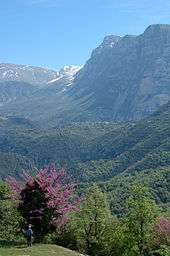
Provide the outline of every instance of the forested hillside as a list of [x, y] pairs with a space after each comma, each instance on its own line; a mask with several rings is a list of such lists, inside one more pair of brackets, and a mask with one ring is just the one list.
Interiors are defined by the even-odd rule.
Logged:
[[[170, 103], [168, 103], [150, 117], [135, 124], [126, 123], [122, 124], [106, 123], [94, 123], [74, 124], [70, 126], [48, 130], [41, 130], [34, 127], [32, 123], [25, 119], [5, 118], [0, 118], [0, 151], [6, 153], [14, 153], [22, 157], [25, 157], [37, 166], [41, 167], [46, 164], [53, 162], [68, 169], [71, 175], [78, 180], [83, 182], [106, 180], [126, 170], [130, 172], [156, 168], [160, 166], [165, 166], [169, 165], [170, 137]], [[1, 175], [2, 176], [2, 168]]]
[[170, 167], [160, 167], [156, 169], [149, 169], [142, 171], [139, 173], [137, 172], [132, 175], [126, 171], [122, 174], [114, 177], [107, 182], [101, 183], [100, 184], [104, 191], [105, 191], [109, 194], [109, 198], [111, 202], [111, 211], [118, 216], [122, 216], [122, 215], [126, 214], [126, 203], [128, 196], [129, 198], [131, 188], [133, 184], [141, 184], [150, 188], [151, 193], [157, 204], [161, 205], [164, 209], [170, 209]]
[[[1, 178], [5, 178], [9, 174], [18, 176], [22, 168], [33, 170], [33, 166], [42, 167], [47, 164], [56, 163], [58, 167], [64, 167], [73, 180], [79, 183], [106, 182], [106, 190], [112, 190], [119, 194], [124, 193], [132, 181], [137, 180], [142, 181], [145, 177], [150, 186], [157, 192], [154, 192], [159, 202], [167, 204], [169, 199], [169, 169], [167, 168], [170, 164], [170, 102], [162, 107], [150, 117], [136, 123], [125, 123], [121, 124], [109, 123], [89, 123], [75, 124], [61, 128], [57, 128], [48, 130], [40, 130], [28, 120], [15, 118], [0, 118], [0, 155], [1, 159], [0, 172]], [[162, 197], [160, 193], [159, 187], [154, 185], [153, 180], [157, 178], [156, 174], [161, 177], [164, 181], [161, 186], [164, 191]], [[121, 185], [121, 191], [118, 190]], [[115, 198], [121, 198], [121, 195]]]

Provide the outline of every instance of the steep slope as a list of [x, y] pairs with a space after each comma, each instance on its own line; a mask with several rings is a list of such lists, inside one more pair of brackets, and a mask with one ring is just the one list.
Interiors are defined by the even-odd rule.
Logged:
[[111, 208], [112, 212], [118, 216], [121, 216], [126, 213], [126, 201], [130, 194], [131, 186], [135, 183], [139, 183], [149, 187], [153, 197], [155, 199], [156, 203], [160, 205], [165, 209], [165, 208], [170, 209], [170, 167], [160, 167], [157, 169], [147, 169], [139, 173], [136, 173], [132, 175], [130, 175], [126, 172], [120, 175], [114, 177], [108, 181], [104, 183], [100, 183], [103, 188], [108, 194], [110, 198], [111, 204]]
[[25, 100], [34, 93], [37, 89], [32, 85], [28, 83], [22, 82], [10, 81], [6, 81], [4, 82], [0, 82], [0, 107], [4, 107], [3, 108], [10, 103], [15, 103], [21, 100]]
[[170, 25], [151, 25], [146, 29], [144, 33], [138, 36], [132, 36], [128, 35], [121, 38], [121, 37], [110, 36], [105, 38], [103, 43], [95, 50], [94, 50], [90, 59], [78, 74], [75, 80], [75, 85], [69, 93], [79, 99], [85, 96], [89, 98], [89, 104], [86, 106], [88, 111], [93, 115], [93, 119], [99, 120], [115, 120], [113, 121], [138, 120], [152, 113], [161, 105], [166, 103], [170, 98], [170, 75]]
[[98, 147], [98, 152], [102, 152], [95, 161], [91, 161], [83, 163], [80, 163], [77, 169], [79, 174], [81, 175], [81, 180], [88, 182], [96, 181], [107, 180], [111, 178], [124, 172], [128, 172], [129, 174], [133, 174], [136, 172], [140, 172], [147, 169], [154, 169], [158, 167], [170, 165], [170, 102], [163, 106], [160, 110], [155, 113], [149, 118], [147, 118], [136, 123], [134, 126], [125, 128], [124, 130], [121, 130], [118, 136], [114, 136], [112, 131], [107, 133], [100, 138], [100, 144]]

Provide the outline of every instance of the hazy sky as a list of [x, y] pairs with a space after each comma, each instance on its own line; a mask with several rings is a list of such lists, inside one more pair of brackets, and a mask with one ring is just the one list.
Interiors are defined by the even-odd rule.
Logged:
[[0, 0], [0, 62], [6, 62], [44, 66], [57, 69], [65, 65], [76, 64], [80, 65], [85, 63], [92, 51], [103, 39], [105, 35], [110, 34], [122, 35], [129, 34], [141, 34], [147, 26], [154, 23], [170, 23], [170, 0]]

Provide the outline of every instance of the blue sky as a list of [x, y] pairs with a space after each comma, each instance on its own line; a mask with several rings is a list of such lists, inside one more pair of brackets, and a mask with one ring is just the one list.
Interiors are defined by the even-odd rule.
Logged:
[[131, 34], [141, 34], [148, 25], [156, 23], [170, 23], [170, 0], [1, 0], [0, 3], [0, 62], [6, 62], [42, 66], [57, 69], [65, 65], [82, 65], [90, 56], [91, 52], [97, 45], [101, 43], [105, 35], [112, 34], [120, 35]]

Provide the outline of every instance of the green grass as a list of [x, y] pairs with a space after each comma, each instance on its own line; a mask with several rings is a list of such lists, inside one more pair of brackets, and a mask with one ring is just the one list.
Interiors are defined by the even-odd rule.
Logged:
[[34, 245], [34, 246], [30, 248], [24, 247], [26, 248], [16, 247], [8, 247], [0, 248], [0, 256], [77, 256], [81, 255], [81, 254], [71, 251], [62, 247], [61, 247], [54, 245]]

